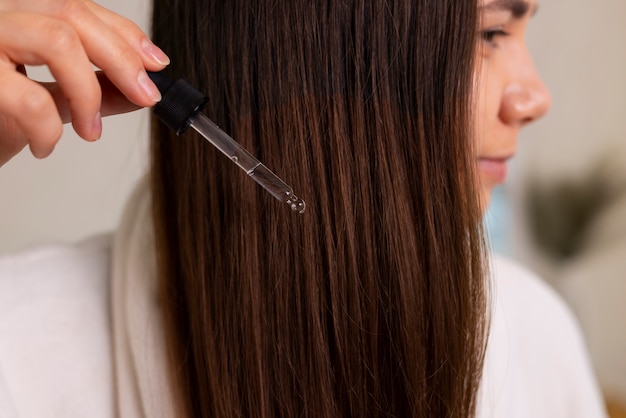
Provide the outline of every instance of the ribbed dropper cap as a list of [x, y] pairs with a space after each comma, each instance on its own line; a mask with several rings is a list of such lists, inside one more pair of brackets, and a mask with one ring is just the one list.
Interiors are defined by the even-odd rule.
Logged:
[[189, 126], [194, 117], [199, 113], [206, 104], [208, 99], [205, 95], [186, 81], [182, 79], [174, 81], [160, 72], [148, 72], [149, 77], [155, 84], [161, 93], [163, 99], [154, 106], [154, 113], [163, 123], [172, 129], [179, 135], [185, 131]]

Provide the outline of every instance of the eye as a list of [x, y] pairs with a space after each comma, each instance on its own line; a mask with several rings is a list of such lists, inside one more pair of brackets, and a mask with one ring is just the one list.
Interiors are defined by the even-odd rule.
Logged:
[[505, 37], [509, 35], [502, 27], [497, 27], [495, 28], [491, 28], [481, 32], [481, 38], [487, 43], [491, 46], [496, 46], [495, 42], [498, 37]]

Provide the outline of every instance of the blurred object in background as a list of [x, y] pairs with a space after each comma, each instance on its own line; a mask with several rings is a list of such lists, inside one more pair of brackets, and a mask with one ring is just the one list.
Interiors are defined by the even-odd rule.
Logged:
[[607, 399], [626, 406], [626, 171], [620, 163], [620, 149], [609, 149], [594, 159], [590, 169], [576, 178], [566, 178], [547, 182], [529, 176], [527, 182], [525, 213], [532, 243], [547, 257], [555, 269], [550, 281], [572, 307], [580, 320], [600, 383]]
[[608, 413], [611, 418], [626, 418], [626, 408], [616, 403], [609, 401], [607, 404]]
[[591, 247], [606, 246], [612, 243], [626, 238], [626, 216], [622, 216], [626, 208], [626, 176], [619, 178], [619, 162], [615, 160], [619, 154], [608, 152], [605, 156], [596, 158], [593, 166], [582, 177], [543, 181], [530, 175], [527, 179], [525, 209], [529, 222], [530, 232], [533, 243], [557, 264], [561, 265], [584, 254]]

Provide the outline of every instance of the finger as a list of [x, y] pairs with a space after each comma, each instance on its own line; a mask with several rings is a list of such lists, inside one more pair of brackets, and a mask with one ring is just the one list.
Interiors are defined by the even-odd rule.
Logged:
[[[96, 74], [102, 93], [102, 99], [100, 112], [102, 117], [126, 113], [142, 108], [129, 101], [119, 89], [108, 79], [104, 73], [99, 71]], [[63, 123], [71, 122], [71, 117], [67, 100], [57, 83], [41, 83], [49, 92], [56, 104], [57, 109]]]
[[107, 116], [120, 114], [130, 112], [141, 108], [128, 100], [112, 82], [108, 78], [104, 73], [99, 73], [98, 78], [103, 94], [103, 98], [101, 111], [103, 116]]
[[28, 140], [13, 118], [7, 115], [2, 115], [0, 112], [0, 134], [2, 139], [0, 141], [0, 167], [3, 165], [16, 155], [28, 144]]
[[[18, 72], [12, 70], [0, 69], [0, 92], [10, 92], [10, 94], [0, 94], [0, 112], [7, 121], [14, 121], [15, 125], [10, 131], [3, 131], [3, 136], [0, 140], [3, 144], [3, 152], [18, 152], [24, 145], [24, 138], [26, 138], [34, 156], [38, 158], [44, 158], [52, 152], [62, 133], [62, 124], [51, 97], [47, 90], [34, 81], [28, 79]], [[5, 127], [11, 126], [5, 123]]]
[[89, 1], [85, 3], [88, 8], [105, 23], [116, 31], [133, 49], [142, 59], [144, 64], [145, 68], [151, 71], [160, 71], [166, 66], [170, 64], [170, 59], [161, 49], [154, 45], [147, 35], [133, 22], [107, 9], [92, 1]]
[[[28, 139], [14, 119], [9, 115], [5, 115], [0, 112], [0, 168], [14, 156], [18, 154], [28, 143]], [[20, 64], [16, 66], [16, 70], [20, 73], [26, 76], [26, 71], [25, 66]]]
[[161, 94], [146, 73], [143, 61], [137, 53], [126, 41], [86, 6], [85, 2], [67, 1], [62, 17], [75, 28], [88, 55], [90, 60], [107, 74], [108, 78], [124, 93], [129, 100], [140, 106], [151, 106], [160, 100]]
[[[0, 25], [0, 50], [7, 54], [3, 65], [6, 69], [13, 65], [10, 61], [33, 65], [46, 64], [57, 81], [67, 100], [74, 128], [81, 137], [88, 140], [94, 140], [100, 138], [101, 130], [99, 111], [101, 99], [100, 89], [88, 58], [75, 31], [66, 22], [45, 16], [34, 16], [30, 14], [12, 13], [4, 16]], [[20, 36], [12, 35], [20, 32]], [[30, 28], [26, 32], [23, 28]]]

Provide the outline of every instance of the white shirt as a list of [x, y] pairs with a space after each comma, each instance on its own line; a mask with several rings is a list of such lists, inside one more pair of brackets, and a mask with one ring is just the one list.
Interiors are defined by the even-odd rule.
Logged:
[[493, 307], [490, 333], [484, 369], [478, 418], [505, 417], [509, 418], [534, 417], [571, 417], [590, 418], [606, 416], [604, 405], [592, 371], [581, 332], [570, 310], [555, 292], [536, 276], [512, 262], [496, 256], [492, 264]]
[[111, 351], [109, 262], [111, 237], [102, 237], [74, 246], [55, 246], [43, 247], [0, 259], [0, 418], [28, 418], [69, 417], [110, 418], [114, 416], [113, 364]]
[[[115, 381], [112, 362], [110, 281], [111, 236], [105, 236], [76, 245], [44, 247], [0, 258], [0, 418], [80, 417], [110, 418], [115, 416]], [[477, 417], [578, 418], [593, 418], [606, 416], [578, 327], [571, 313], [552, 290], [530, 273], [508, 261], [493, 257], [493, 305], [490, 337]]]

